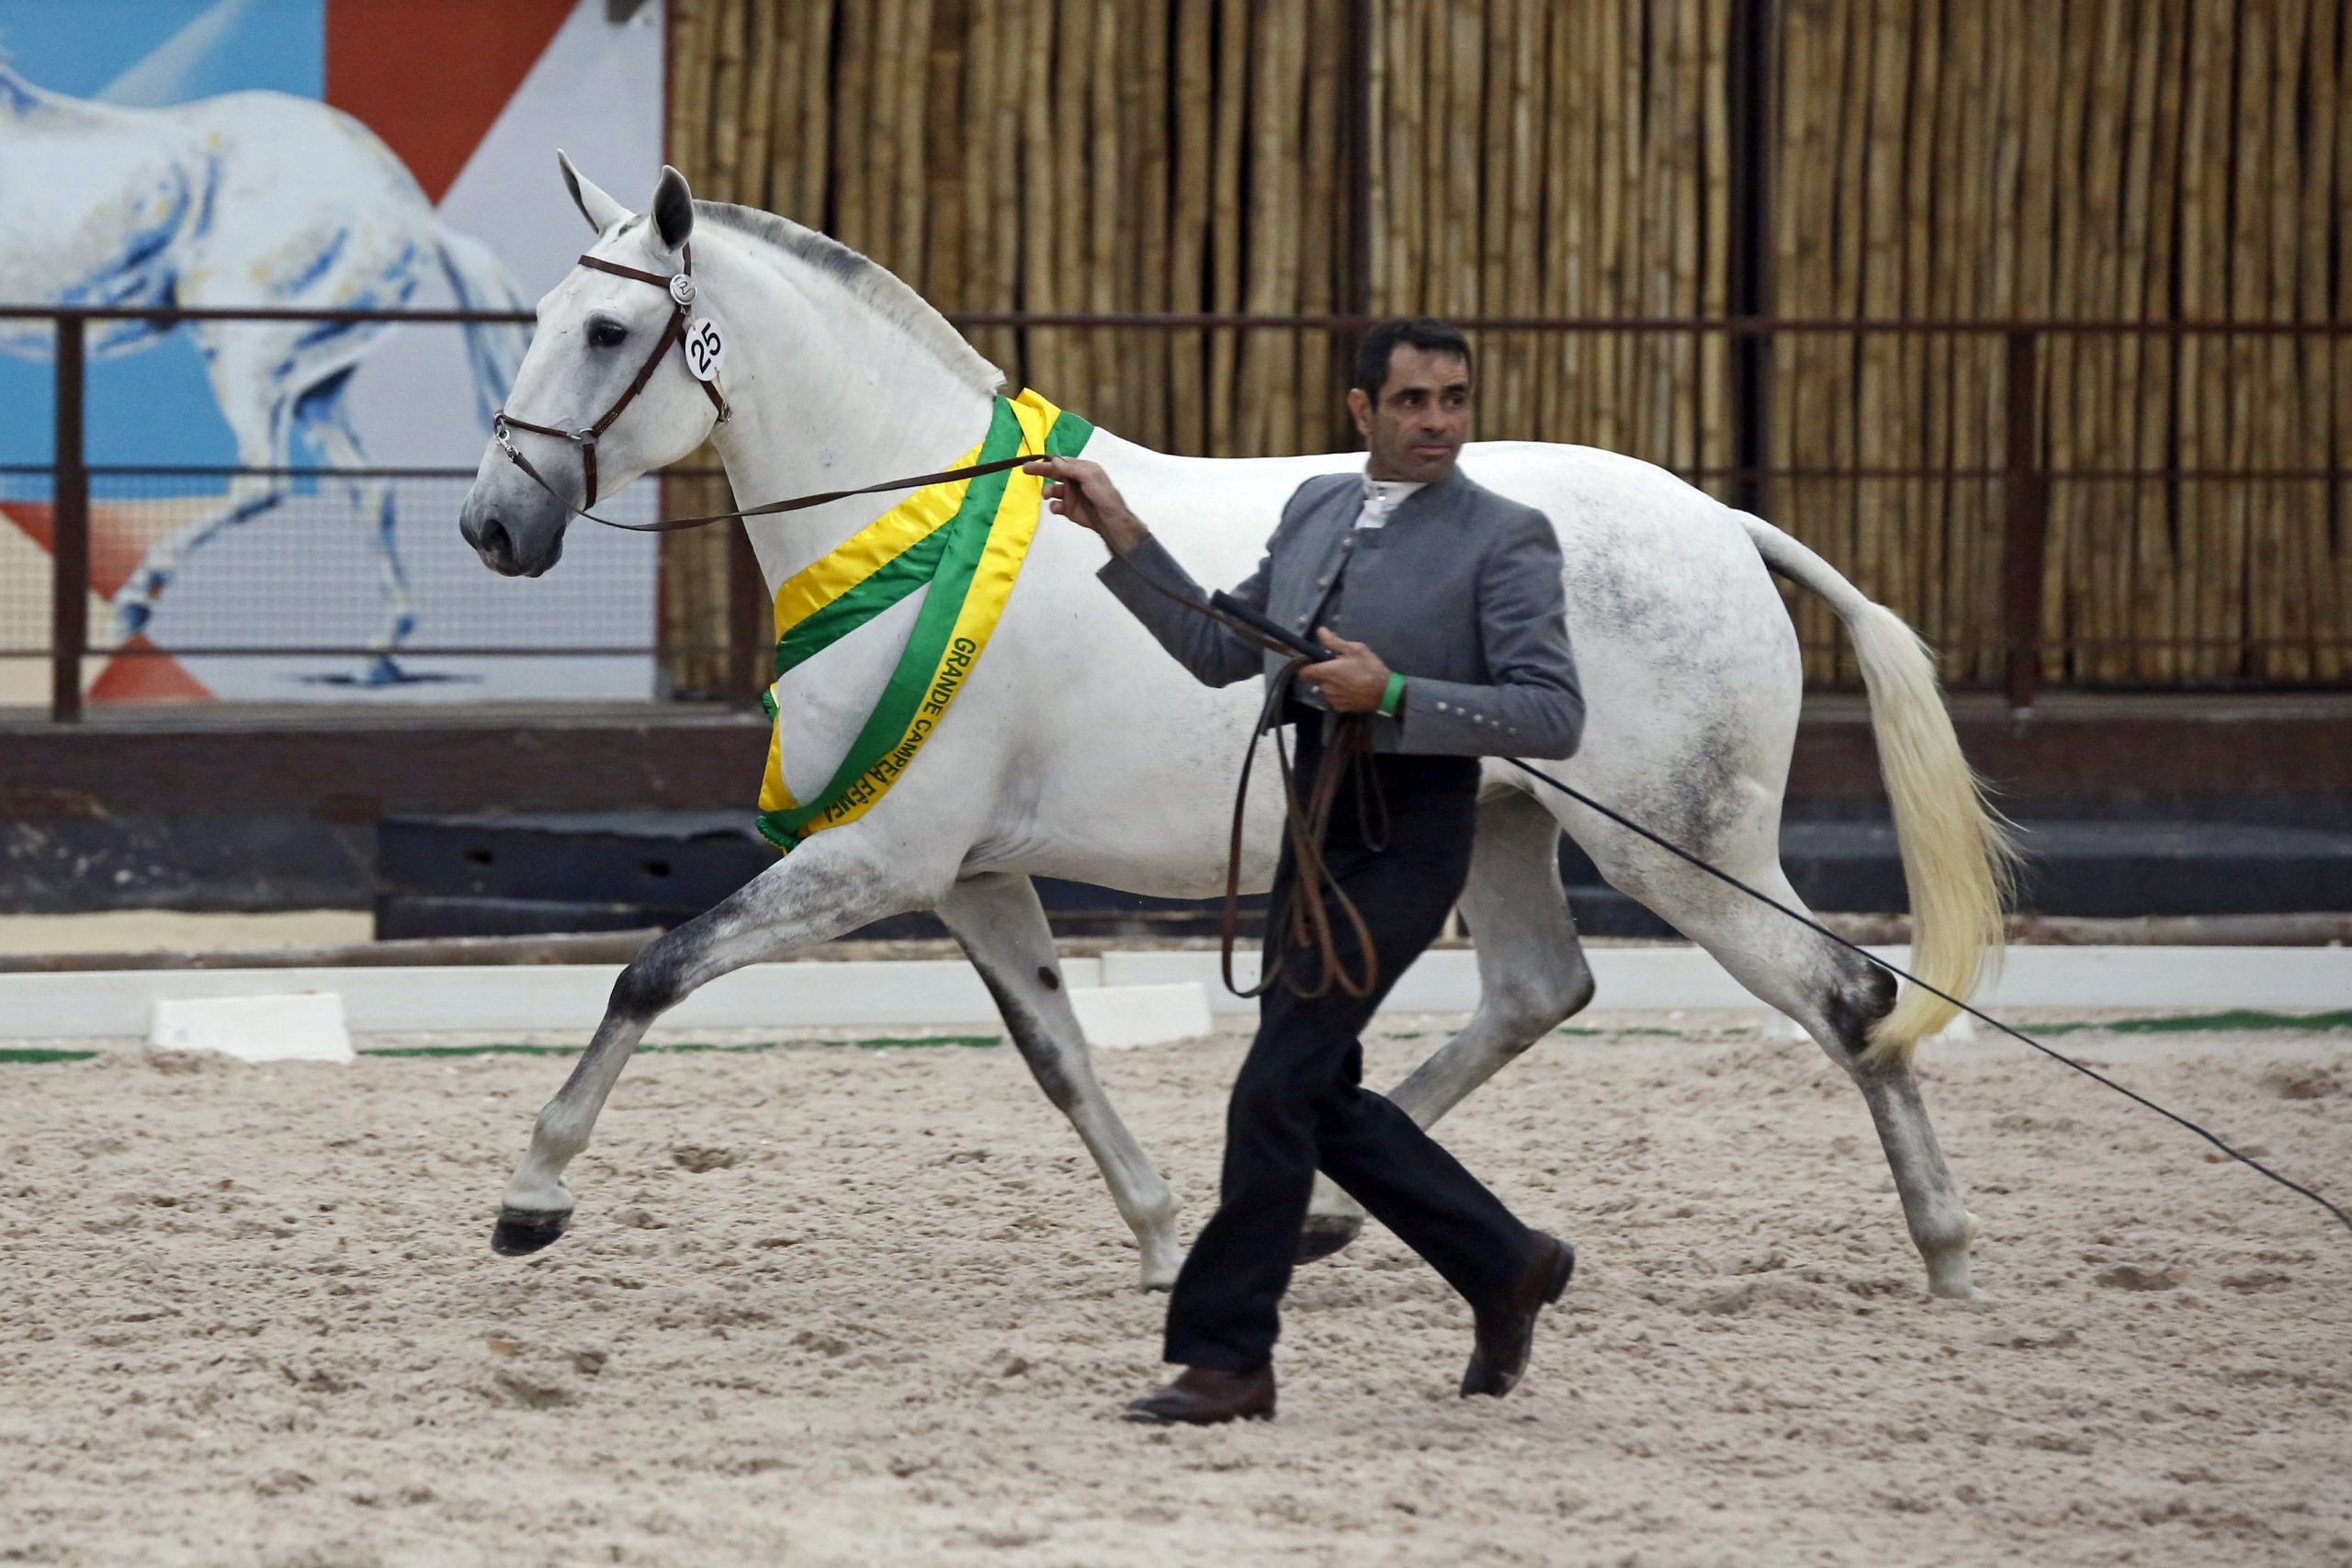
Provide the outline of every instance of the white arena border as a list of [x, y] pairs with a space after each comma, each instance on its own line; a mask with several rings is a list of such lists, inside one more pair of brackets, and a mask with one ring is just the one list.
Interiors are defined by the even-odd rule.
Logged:
[[[145, 1038], [157, 999], [339, 993], [352, 1032], [577, 1031], [583, 1042], [599, 1020], [619, 965], [572, 965], [127, 971], [0, 975], [0, 1039]], [[2293, 1013], [2352, 1009], [2352, 947], [2013, 947], [2000, 977], [1978, 1001], [1986, 1009], [2132, 1009], [2154, 1012], [2251, 1010]], [[1001, 1030], [989, 996], [968, 964], [955, 960], [813, 961], [755, 965], [707, 985], [662, 1019], [664, 1029], [850, 1027]], [[1758, 1009], [1758, 1003], [1708, 955], [1692, 946], [1587, 949], [1598, 988], [1594, 1006], [1611, 1009]], [[1065, 960], [1064, 979], [1073, 989], [1201, 982], [1217, 1015], [1253, 1015], [1256, 1006], [1224, 990], [1215, 951], [1157, 951]], [[1448, 949], [1424, 955], [1390, 993], [1385, 1011], [1464, 1013], [1476, 1009], [1479, 990], [1473, 953]], [[1237, 976], [1245, 985], [1256, 979], [1256, 955], [1237, 953]], [[1905, 946], [1869, 950], [1896, 964], [1908, 962]]]

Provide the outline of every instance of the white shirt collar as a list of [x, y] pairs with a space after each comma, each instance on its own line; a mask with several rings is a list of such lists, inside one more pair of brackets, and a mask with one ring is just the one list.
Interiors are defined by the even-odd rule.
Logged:
[[1384, 526], [1397, 506], [1426, 485], [1426, 481], [1411, 481], [1373, 479], [1367, 472], [1363, 480], [1363, 502], [1355, 525], [1361, 528], [1376, 528]]

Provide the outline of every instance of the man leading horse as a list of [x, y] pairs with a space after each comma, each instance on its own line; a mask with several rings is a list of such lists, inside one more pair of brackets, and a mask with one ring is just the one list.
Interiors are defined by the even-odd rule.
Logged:
[[[1219, 1205], [1182, 1265], [1170, 1302], [1164, 1357], [1183, 1370], [1164, 1388], [1128, 1405], [1131, 1419], [1201, 1425], [1273, 1415], [1279, 1311], [1318, 1168], [1430, 1262], [1473, 1306], [1476, 1339], [1461, 1393], [1506, 1394], [1523, 1374], [1540, 1308], [1560, 1297], [1575, 1267], [1571, 1245], [1529, 1227], [1399, 1108], [1362, 1086], [1361, 1032], [1392, 984], [1438, 934], [1464, 887], [1471, 859], [1481, 756], [1566, 759], [1577, 750], [1585, 715], [1566, 624], [1561, 551], [1545, 515], [1480, 487], [1457, 468], [1474, 402], [1473, 351], [1458, 329], [1417, 319], [1377, 326], [1362, 343], [1347, 402], [1369, 449], [1364, 471], [1311, 478], [1290, 497], [1258, 569], [1230, 597], [1298, 635], [1310, 629], [1331, 657], [1296, 669], [1295, 692], [1280, 686], [1288, 661], [1182, 604], [1202, 598], [1187, 573], [1130, 511], [1099, 464], [1066, 457], [1035, 463], [1052, 510], [1099, 534], [1114, 552], [1100, 579], [1194, 677], [1221, 687], [1260, 673], [1281, 694], [1270, 718], [1295, 730], [1299, 777], [1323, 777], [1321, 839], [1285, 844], [1269, 907], [1260, 1028], [1231, 1092]], [[1298, 911], [1329, 890], [1351, 918]]]

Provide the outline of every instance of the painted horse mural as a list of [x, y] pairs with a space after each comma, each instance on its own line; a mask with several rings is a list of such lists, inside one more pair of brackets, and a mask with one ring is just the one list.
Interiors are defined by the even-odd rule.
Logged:
[[[242, 91], [162, 108], [128, 108], [48, 93], [0, 63], [0, 299], [53, 306], [261, 307], [323, 310], [400, 309], [437, 267], [465, 309], [526, 310], [510, 270], [484, 243], [443, 223], [406, 167], [364, 124], [328, 105], [275, 91]], [[243, 469], [214, 509], [153, 545], [114, 596], [115, 632], [125, 640], [141, 631], [186, 559], [222, 532], [267, 513], [287, 498], [298, 438], [331, 468], [364, 470], [368, 458], [343, 403], [348, 378], [386, 332], [387, 322], [291, 321], [98, 321], [88, 330], [92, 358], [134, 354], [181, 330], [196, 342]], [[347, 483], [357, 515], [370, 520], [386, 607], [365, 682], [386, 685], [404, 679], [396, 657], [415, 619], [396, 539], [392, 487], [384, 478], [356, 473]], [[518, 325], [478, 324], [466, 328], [475, 390], [483, 423], [521, 364], [529, 334]], [[54, 352], [46, 321], [0, 318], [0, 352], [41, 360]]]

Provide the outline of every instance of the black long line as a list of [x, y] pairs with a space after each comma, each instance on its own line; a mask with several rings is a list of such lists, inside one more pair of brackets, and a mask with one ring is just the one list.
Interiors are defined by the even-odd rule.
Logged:
[[[1703, 872], [1986, 1024], [2198, 1135], [2225, 1155], [2289, 1190], [2315, 1203], [2351, 1231], [2352, 1213], [2237, 1148], [2206, 1128], [1958, 998], [1880, 958], [1806, 914], [1778, 900], [1608, 806], [1517, 759], [1504, 758], [1510, 765]], [[1225, 594], [1203, 597], [1160, 581], [1139, 570], [1134, 574], [1161, 595], [1227, 626], [1242, 637], [1266, 648], [1319, 660], [1330, 657], [1329, 650]]]
[[[2352, 1214], [2316, 1192], [2274, 1170], [2204, 1127], [1901, 968], [1873, 955], [1860, 946], [1592, 797], [1514, 758], [1505, 758], [1512, 766], [1715, 878], [1986, 1024], [2198, 1135], [2226, 1156], [2316, 1204], [2351, 1231]], [[1160, 595], [1223, 625], [1242, 638], [1266, 648], [1318, 660], [1329, 657], [1329, 650], [1264, 616], [1252, 607], [1220, 594], [1204, 596], [1188, 582], [1182, 587], [1159, 581], [1150, 572], [1137, 569], [1134, 575]], [[847, 494], [871, 493], [922, 481], [899, 480]], [[684, 526], [744, 514], [728, 513], [690, 520]], [[785, 509], [803, 502], [782, 502], [754, 512]], [[1019, 458], [994, 467], [1010, 467]]]
[[2188, 1130], [2231, 1157], [2286, 1189], [2319, 1205], [2348, 1229], [2352, 1229], [2352, 1213], [2236, 1148], [2207, 1128], [2104, 1075], [2081, 1061], [2044, 1044], [1998, 1019], [1873, 954], [1801, 911], [1788, 906], [1587, 795], [1516, 759], [1501, 759], [1537, 780], [1733, 887], [2000, 1032]]

